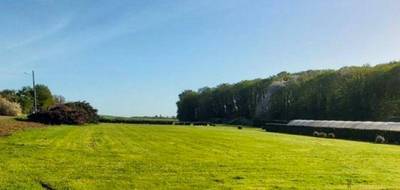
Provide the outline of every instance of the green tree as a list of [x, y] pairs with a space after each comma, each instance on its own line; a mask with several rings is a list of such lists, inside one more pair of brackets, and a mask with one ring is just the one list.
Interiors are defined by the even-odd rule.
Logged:
[[33, 108], [33, 91], [31, 87], [24, 87], [18, 91], [17, 92], [18, 101], [17, 101], [21, 106], [22, 111], [24, 114], [28, 114], [32, 112]]
[[190, 90], [186, 90], [188, 91], [185, 91], [179, 95], [179, 101], [177, 102], [178, 110], [178, 114], [177, 116], [179, 120], [184, 121], [197, 121], [198, 119], [197, 115], [198, 107], [198, 93]]
[[186, 91], [181, 94], [178, 104], [178, 118], [186, 120], [202, 120], [207, 121], [211, 120], [228, 122], [232, 120], [243, 118], [262, 121], [299, 119], [342, 120], [388, 120], [392, 118], [400, 118], [400, 62], [392, 62], [387, 64], [383, 64], [372, 67], [368, 65], [357, 67], [344, 67], [338, 70], [314, 70], [295, 73], [282, 72], [266, 79], [259, 79], [248, 81], [244, 81], [234, 84], [222, 84], [214, 88], [204, 87], [197, 92], [191, 91]]
[[41, 110], [47, 110], [50, 106], [55, 105], [55, 102], [52, 94], [50, 90], [47, 86], [43, 85], [36, 85], [35, 88], [36, 88], [37, 98], [38, 109]]

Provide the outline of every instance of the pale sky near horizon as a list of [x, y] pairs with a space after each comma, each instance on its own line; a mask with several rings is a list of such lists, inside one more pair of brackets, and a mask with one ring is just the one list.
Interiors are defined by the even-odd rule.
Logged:
[[178, 95], [183, 90], [236, 82], [247, 79], [264, 78], [283, 71], [295, 72], [312, 69], [336, 69], [342, 66], [385, 63], [400, 58], [400, 0], [336, 0], [332, 1], [318, 0], [301, 1], [279, 0], [182, 0], [178, 1], [146, 0], [141, 1], [129, 0], [108, 1], [64, 0], [1, 0], [0, 8], [0, 89], [10, 88], [17, 89], [31, 83], [30, 79], [24, 72], [36, 71], [38, 83], [48, 85], [55, 94], [63, 95], [69, 100], [86, 100], [98, 108], [101, 114], [128, 116], [139, 115], [175, 115]]

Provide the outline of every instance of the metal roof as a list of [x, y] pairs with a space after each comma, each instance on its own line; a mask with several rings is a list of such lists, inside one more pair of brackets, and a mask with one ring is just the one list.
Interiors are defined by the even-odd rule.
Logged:
[[289, 126], [306, 126], [310, 127], [331, 128], [347, 128], [351, 129], [370, 130], [381, 130], [392, 131], [396, 131], [400, 132], [400, 122], [382, 122], [360, 121], [342, 121], [320, 120], [293, 120], [288, 123]]

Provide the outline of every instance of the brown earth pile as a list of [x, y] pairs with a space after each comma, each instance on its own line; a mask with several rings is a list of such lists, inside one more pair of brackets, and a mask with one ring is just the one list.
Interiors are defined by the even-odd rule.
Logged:
[[6, 136], [10, 135], [14, 132], [28, 128], [38, 128], [45, 127], [45, 125], [31, 122], [25, 121], [17, 121], [15, 118], [11, 117], [0, 116], [0, 136]]

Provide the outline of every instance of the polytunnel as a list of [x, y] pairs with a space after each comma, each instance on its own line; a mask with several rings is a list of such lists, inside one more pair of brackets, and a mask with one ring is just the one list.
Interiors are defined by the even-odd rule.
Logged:
[[383, 122], [361, 121], [345, 121], [323, 120], [293, 120], [286, 124], [267, 123], [264, 128], [266, 131], [271, 132], [287, 133], [292, 134], [313, 136], [345, 139], [376, 142], [396, 144], [400, 144], [400, 122]]
[[400, 131], [400, 122], [382, 122], [360, 121], [347, 121], [315, 120], [292, 120], [286, 125], [295, 126], [306, 126], [311, 127], [332, 128], [346, 128], [351, 129], [370, 130], [375, 130], [396, 131]]

